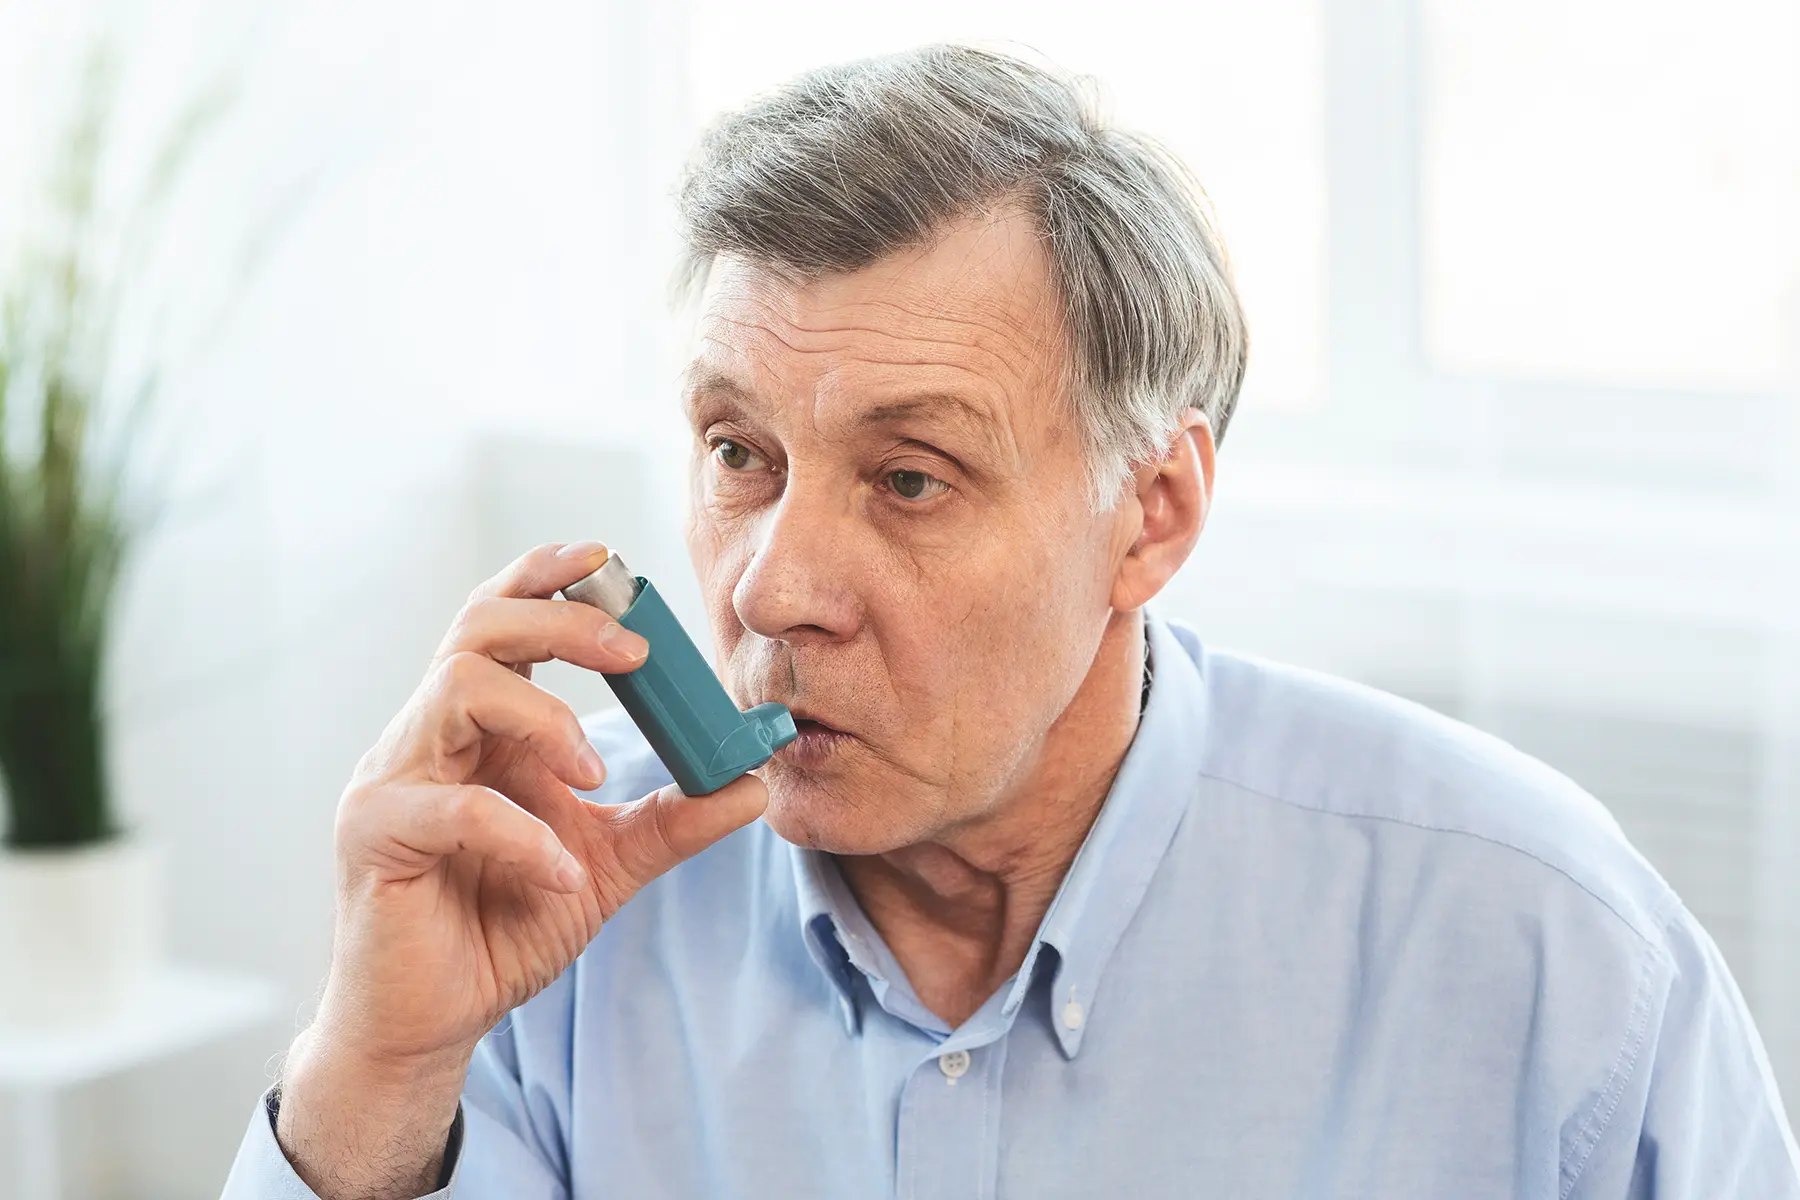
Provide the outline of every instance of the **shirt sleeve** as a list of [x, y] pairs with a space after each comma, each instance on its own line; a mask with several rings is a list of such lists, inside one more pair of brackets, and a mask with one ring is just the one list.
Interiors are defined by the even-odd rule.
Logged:
[[[535, 1079], [531, 1087], [522, 1082], [519, 1013], [517, 1009], [482, 1039], [475, 1051], [463, 1095], [462, 1110], [466, 1117], [464, 1150], [450, 1188], [459, 1200], [568, 1200], [566, 1153], [559, 1131], [558, 1106], [566, 1100], [566, 1088], [548, 1089]], [[554, 999], [567, 985], [561, 981], [528, 1004]]]
[[[568, 1200], [562, 1174], [537, 1134], [523, 1097], [510, 1018], [478, 1045], [448, 1141], [439, 1188], [418, 1200], [446, 1200], [453, 1195], [461, 1200]], [[316, 1193], [302, 1181], [280, 1148], [274, 1132], [279, 1100], [278, 1089], [272, 1088], [260, 1098], [225, 1185], [221, 1200], [319, 1200]]]
[[1597, 1200], [1800, 1200], [1800, 1156], [1761, 1040], [1738, 986], [1711, 937], [1683, 908], [1668, 925], [1662, 1002], [1641, 1010], [1636, 1028], [1627, 1032], [1624, 1084], [1613, 1091], [1606, 1128], [1567, 1196]]

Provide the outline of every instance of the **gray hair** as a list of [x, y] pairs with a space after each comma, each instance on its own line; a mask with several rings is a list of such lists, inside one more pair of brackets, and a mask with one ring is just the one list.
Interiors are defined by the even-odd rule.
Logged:
[[1245, 324], [1225, 252], [1204, 195], [1176, 157], [1141, 135], [1108, 127], [1080, 82], [1003, 54], [958, 45], [936, 45], [810, 71], [717, 121], [706, 131], [676, 186], [686, 252], [676, 280], [678, 294], [691, 297], [721, 253], [772, 264], [810, 276], [855, 270], [905, 248], [924, 245], [948, 221], [1011, 204], [1031, 213], [1048, 248], [1070, 348], [1064, 377], [1085, 442], [1088, 480], [1096, 509], [1111, 508], [1132, 466], [1157, 460], [1168, 451], [1185, 407], [1199, 407], [1221, 441], [1240, 392], [1248, 344]]

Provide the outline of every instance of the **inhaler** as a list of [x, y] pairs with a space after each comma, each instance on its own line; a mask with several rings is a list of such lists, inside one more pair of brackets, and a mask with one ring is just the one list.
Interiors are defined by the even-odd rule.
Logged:
[[682, 626], [648, 579], [633, 575], [616, 554], [610, 554], [602, 567], [560, 591], [564, 598], [602, 609], [626, 628], [644, 637], [650, 646], [647, 660], [633, 672], [603, 673], [603, 677], [681, 789], [688, 796], [710, 793], [767, 762], [776, 751], [795, 739], [798, 731], [787, 707], [772, 700], [740, 712]]

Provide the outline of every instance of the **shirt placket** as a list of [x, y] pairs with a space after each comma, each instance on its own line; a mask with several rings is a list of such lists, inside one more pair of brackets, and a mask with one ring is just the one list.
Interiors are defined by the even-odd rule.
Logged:
[[982, 1045], [960, 1045], [955, 1038], [940, 1045], [935, 1053], [919, 1061], [903, 1088], [898, 1118], [896, 1190], [899, 1200], [931, 1200], [942, 1197], [966, 1197], [989, 1200], [996, 1195], [1003, 1075], [1007, 1038], [1003, 1036]]

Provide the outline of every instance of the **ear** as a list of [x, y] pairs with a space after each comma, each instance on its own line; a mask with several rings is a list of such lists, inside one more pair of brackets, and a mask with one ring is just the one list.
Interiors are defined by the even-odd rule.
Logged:
[[1112, 590], [1110, 605], [1116, 611], [1136, 610], [1156, 595], [1189, 557], [1209, 514], [1214, 478], [1215, 444], [1208, 420], [1202, 410], [1190, 407], [1184, 411], [1181, 426], [1162, 460], [1140, 466], [1132, 475], [1133, 492], [1128, 492], [1124, 507], [1137, 510], [1137, 535], [1117, 565]]

